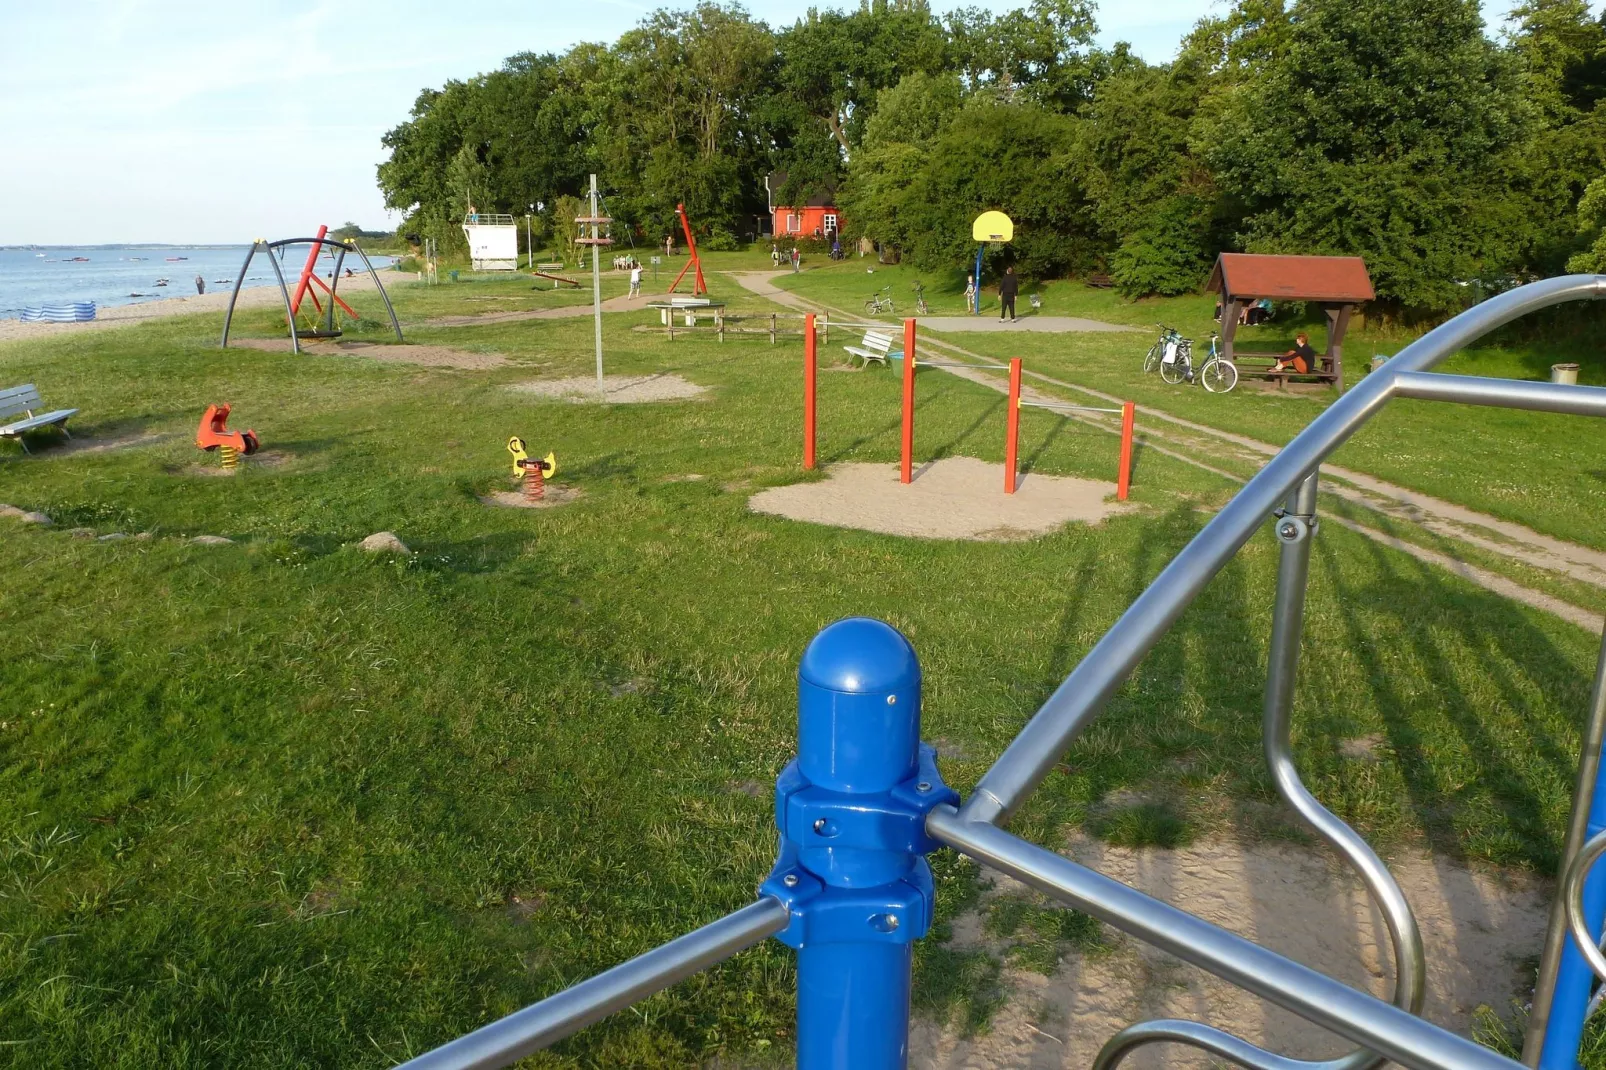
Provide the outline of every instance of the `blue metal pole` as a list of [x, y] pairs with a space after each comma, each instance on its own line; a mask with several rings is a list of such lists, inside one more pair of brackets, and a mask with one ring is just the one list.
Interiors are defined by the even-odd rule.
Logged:
[[[1585, 1016], [1595, 977], [1570, 937], [1563, 950], [1552, 999], [1550, 1014], [1538, 1065], [1541, 1070], [1577, 1070], [1578, 1052], [1584, 1030]], [[1588, 920], [1592, 939], [1599, 942], [1606, 913], [1606, 870], [1596, 863], [1584, 884], [1584, 915]], [[1606, 827], [1606, 765], [1597, 775], [1584, 841], [1590, 839]]]
[[979, 316], [980, 312], [982, 272], [982, 261], [985, 244], [980, 244], [976, 256], [974, 278], [975, 282], [972, 314]]
[[925, 835], [924, 819], [933, 806], [958, 797], [938, 777], [934, 749], [919, 742], [921, 674], [915, 652], [905, 637], [889, 625], [866, 618], [849, 618], [826, 627], [808, 646], [799, 669], [799, 757], [782, 772], [776, 786], [776, 820], [781, 833], [780, 859], [761, 889], [786, 903], [793, 921], [777, 938], [798, 950], [797, 1059], [798, 1070], [906, 1070], [912, 943], [929, 931], [934, 899], [933, 878], [923, 855], [939, 846]]

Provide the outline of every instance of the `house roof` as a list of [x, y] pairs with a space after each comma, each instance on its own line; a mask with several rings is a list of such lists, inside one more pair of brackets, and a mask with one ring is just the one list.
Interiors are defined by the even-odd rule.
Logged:
[[775, 199], [788, 180], [788, 173], [784, 171], [777, 171], [766, 176], [765, 183], [770, 212], [774, 212], [779, 207], [813, 207], [830, 208], [835, 206], [835, 187], [829, 182], [825, 183], [822, 189], [806, 199], [803, 205], [778, 205]]
[[1375, 293], [1364, 262], [1360, 257], [1310, 256], [1221, 253], [1206, 288], [1234, 298], [1271, 298], [1349, 303], [1374, 300]]

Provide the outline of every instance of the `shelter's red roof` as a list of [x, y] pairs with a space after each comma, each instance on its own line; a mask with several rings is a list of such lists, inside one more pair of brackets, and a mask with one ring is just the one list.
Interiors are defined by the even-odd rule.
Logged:
[[1221, 253], [1206, 288], [1238, 298], [1272, 298], [1334, 302], [1362, 302], [1374, 299], [1375, 293], [1363, 260], [1358, 257], [1342, 257]]

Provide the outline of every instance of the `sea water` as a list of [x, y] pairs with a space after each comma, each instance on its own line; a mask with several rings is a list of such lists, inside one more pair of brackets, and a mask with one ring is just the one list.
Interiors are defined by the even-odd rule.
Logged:
[[[135, 304], [167, 297], [195, 295], [197, 274], [204, 279], [207, 292], [232, 289], [250, 246], [76, 246], [0, 247], [0, 318], [17, 318], [26, 306], [92, 301], [100, 307]], [[243, 287], [277, 286], [277, 279], [263, 252], [253, 257]], [[292, 246], [285, 249], [281, 265], [288, 285], [293, 288], [306, 258], [307, 246]], [[344, 266], [362, 273], [361, 257], [348, 254]], [[376, 270], [391, 264], [390, 257], [370, 256]], [[324, 256], [319, 271], [326, 276], [333, 262]]]

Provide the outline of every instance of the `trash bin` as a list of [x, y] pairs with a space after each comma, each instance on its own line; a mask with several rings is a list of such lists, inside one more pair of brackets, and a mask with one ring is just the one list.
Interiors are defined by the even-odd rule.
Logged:
[[458, 281], [459, 274], [459, 270], [450, 270], [448, 273], [450, 280], [454, 282]]
[[1575, 363], [1558, 363], [1551, 366], [1551, 383], [1556, 384], [1576, 385], [1578, 381], [1579, 364]]

